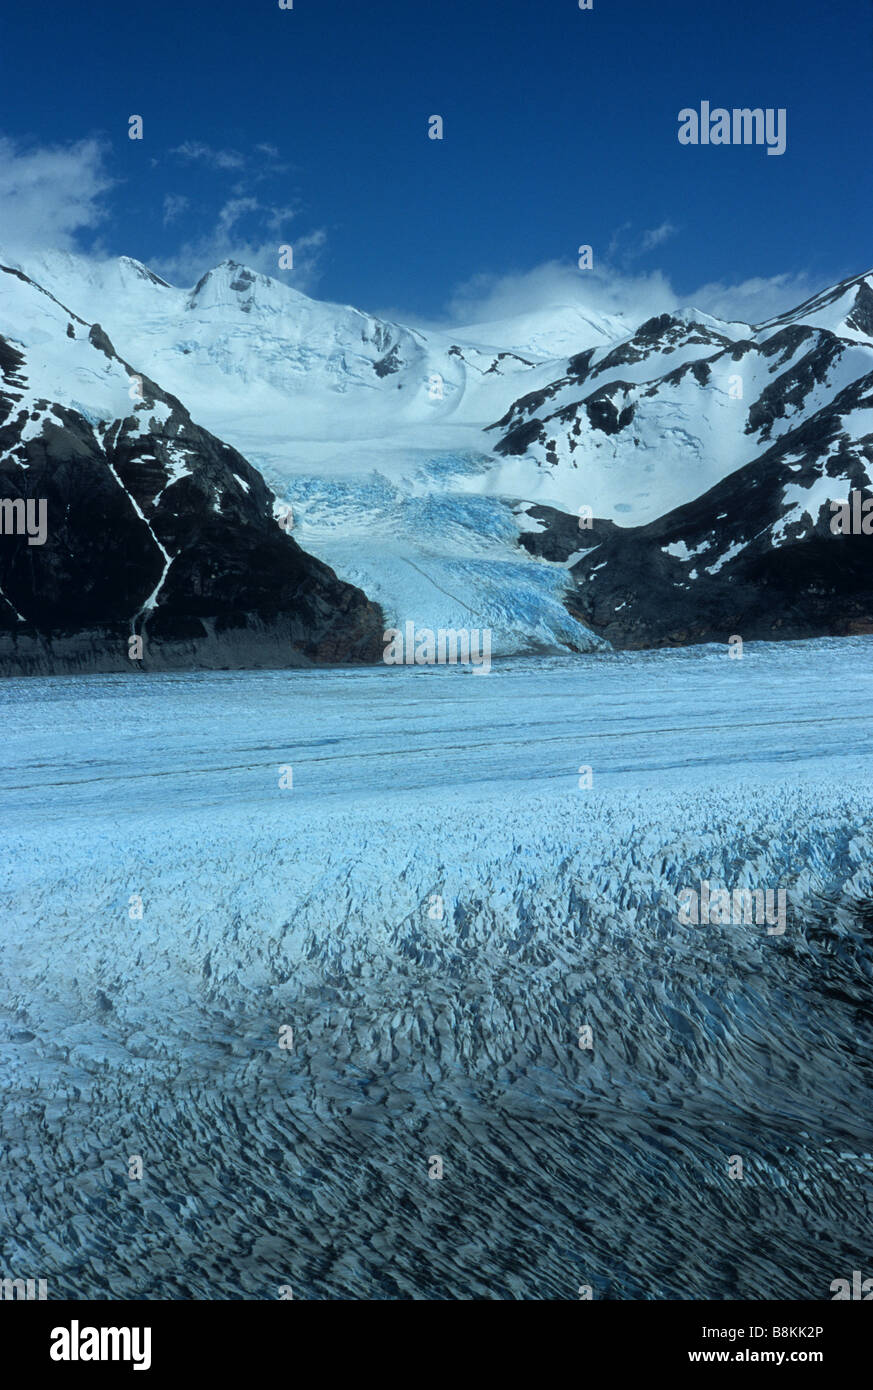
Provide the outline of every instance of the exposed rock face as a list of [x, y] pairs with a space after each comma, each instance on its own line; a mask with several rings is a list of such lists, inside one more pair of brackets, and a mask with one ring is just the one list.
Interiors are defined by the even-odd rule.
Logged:
[[[7, 674], [54, 671], [130, 669], [129, 638], [142, 637], [142, 667], [267, 666], [376, 661], [381, 653], [382, 613], [359, 589], [339, 581], [330, 568], [302, 551], [274, 518], [274, 498], [260, 474], [236, 451], [193, 422], [181, 402], [121, 360], [100, 325], [88, 326], [20, 273], [0, 274], [0, 311], [6, 336], [0, 336], [0, 499], [44, 499], [48, 524], [43, 545], [20, 533], [0, 535], [0, 670]], [[45, 353], [35, 346], [48, 331], [52, 335]], [[91, 401], [78, 399], [90, 388]]]
[[[866, 500], [873, 497], [873, 374], [845, 389], [832, 403], [777, 440], [759, 459], [734, 473], [701, 497], [644, 527], [616, 529], [572, 566], [573, 587], [567, 601], [571, 613], [617, 647], [652, 647], [714, 641], [725, 642], [735, 634], [751, 640], [873, 633], [873, 536], [856, 527]], [[841, 524], [831, 502], [856, 499], [847, 534], [831, 528]], [[868, 422], [866, 436], [852, 439], [843, 422], [850, 417]]]
[[[410, 558], [432, 590], [471, 612], [453, 583], [480, 542], [467, 528], [466, 491], [482, 492], [517, 510], [519, 543], [536, 560], [563, 567], [558, 577], [535, 570], [533, 605], [515, 604], [515, 578], [499, 614], [521, 610], [535, 650], [541, 641], [541, 597], [548, 589], [559, 642], [588, 641], [559, 604], [567, 567], [569, 613], [620, 647], [864, 631], [870, 622], [865, 535], [834, 536], [829, 502], [872, 492], [873, 274], [853, 276], [764, 324], [727, 323], [693, 308], [658, 314], [628, 334], [625, 323], [589, 322], [544, 333], [572, 355], [541, 357], [542, 323], [478, 325], [485, 337], [433, 338], [343, 307], [321, 304], [231, 261], [207, 273], [192, 291], [175, 290], [139, 264], [124, 259], [85, 285], [77, 267], [56, 265], [50, 295], [21, 269], [0, 274], [0, 440], [0, 584], [0, 657], [17, 669], [85, 669], [103, 661], [127, 669], [129, 636], [144, 638], [143, 664], [224, 665], [379, 659], [383, 624], [378, 608], [296, 547], [275, 523], [273, 494], [226, 437], [263, 466], [278, 489], [302, 474], [301, 439], [316, 439], [337, 404], [337, 442], [387, 438], [388, 418], [413, 422], [423, 444], [434, 419], [460, 424], [489, 419], [490, 460], [453, 453], [444, 464], [464, 482], [465, 505], [428, 510], [427, 527], [454, 528], [447, 583]], [[350, 563], [396, 609], [406, 580], [383, 579], [393, 561], [374, 545], [367, 569]], [[8, 531], [25, 498], [48, 504], [47, 543]], [[353, 483], [319, 478], [327, 512], [355, 490], [371, 505], [372, 477]], [[402, 509], [439, 475], [430, 460], [423, 476], [403, 474], [392, 503]], [[342, 512], [321, 537], [340, 570], [348, 561]], [[85, 318], [113, 325], [111, 334], [68, 311], [62, 302], [89, 305]], [[206, 412], [215, 434], [194, 424], [183, 401]], [[244, 394], [254, 389], [262, 403], [263, 435]], [[474, 578], [489, 602], [491, 580], [480, 567]], [[128, 363], [148, 362], [151, 376], [136, 374]]]
[[[518, 399], [499, 421], [487, 428], [500, 434], [494, 451], [509, 456], [531, 454], [549, 468], [585, 466], [586, 436], [594, 432], [610, 437], [630, 428], [635, 418], [637, 400], [642, 396], [641, 377], [661, 378], [668, 387], [680, 384], [686, 370], [694, 371], [699, 385], [707, 386], [711, 375], [705, 359], [735, 347], [730, 337], [705, 324], [665, 314], [644, 322], [630, 338], [614, 347], [587, 350], [569, 359], [566, 373], [545, 386]], [[678, 351], [684, 360], [678, 369], [668, 359]], [[634, 369], [633, 377], [626, 374], [629, 367]]]
[[620, 530], [613, 522], [602, 518], [580, 518], [544, 504], [523, 504], [515, 513], [529, 524], [533, 523], [537, 529], [525, 530], [519, 535], [519, 544], [531, 554], [549, 561], [565, 563], [576, 553], [597, 546], [605, 537]]
[[[590, 502], [612, 495], [614, 513], [634, 513], [645, 498], [643, 525], [615, 525], [605, 511], [586, 533], [569, 513], [546, 507], [528, 507], [518, 542], [536, 556], [570, 565], [572, 584], [566, 603], [572, 615], [617, 647], [646, 647], [729, 640], [791, 638], [873, 632], [873, 536], [863, 532], [863, 506], [873, 489], [873, 275], [853, 277], [758, 328], [699, 320], [693, 311], [650, 319], [627, 341], [570, 358], [565, 375], [517, 401], [496, 425], [502, 455], [531, 455], [557, 482], [570, 468], [590, 479]], [[835, 533], [835, 503], [856, 498], [853, 531]], [[656, 515], [657, 499], [669, 497], [682, 470], [685, 498]], [[623, 478], [624, 500], [615, 504], [615, 476]]]
[[[772, 444], [829, 405], [852, 384], [859, 385], [873, 369], [873, 274], [852, 277], [779, 318], [758, 326], [723, 322], [693, 309], [651, 318], [621, 343], [592, 348], [567, 360], [564, 371], [517, 399], [491, 427], [496, 454], [534, 466], [540, 476], [527, 495], [560, 506], [562, 499], [589, 505], [593, 513], [627, 525], [645, 525], [706, 492], [733, 472], [761, 458]], [[861, 438], [867, 427], [848, 419], [844, 430], [850, 438]]]

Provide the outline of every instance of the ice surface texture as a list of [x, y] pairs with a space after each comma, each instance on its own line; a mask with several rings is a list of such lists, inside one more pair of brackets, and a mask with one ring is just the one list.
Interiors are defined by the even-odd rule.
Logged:
[[[575, 1299], [585, 1283], [597, 1298], [829, 1298], [831, 1281], [869, 1263], [870, 1223], [871, 691], [873, 639], [750, 646], [741, 662], [719, 649], [506, 662], [484, 677], [452, 669], [62, 678], [5, 684], [5, 757], [0, 783], [6, 843], [0, 911], [1, 1273], [48, 1278], [50, 1297], [273, 1298], [288, 1284], [297, 1298]], [[755, 925], [679, 926], [674, 894], [699, 882], [788, 889], [788, 931], [780, 938]], [[279, 790], [281, 764], [294, 765], [294, 789]], [[293, 1052], [277, 1047], [281, 1025], [294, 1027]], [[128, 1180], [129, 1156], [143, 1156], [143, 1180]], [[128, 919], [130, 894], [144, 900], [142, 922]], [[433, 894], [444, 897], [444, 920], [427, 916]], [[743, 1157], [744, 1179], [728, 1178], [730, 1156]], [[593, 787], [578, 788], [579, 766], [593, 767]], [[443, 1157], [444, 1177], [428, 1178], [430, 1156]], [[593, 1027], [593, 1049], [577, 1045], [582, 1024]]]

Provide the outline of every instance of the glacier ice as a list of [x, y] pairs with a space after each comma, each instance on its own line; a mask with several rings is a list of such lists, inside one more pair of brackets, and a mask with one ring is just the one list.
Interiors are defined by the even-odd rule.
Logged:
[[[289, 1283], [296, 1298], [572, 1299], [588, 1283], [597, 1298], [827, 1298], [831, 1279], [864, 1263], [870, 1232], [871, 766], [869, 719], [873, 638], [748, 646], [737, 663], [721, 648], [498, 661], [484, 680], [454, 668], [53, 678], [5, 682], [5, 752], [0, 787], [6, 832], [0, 900], [0, 1183], [2, 1271], [48, 1278], [50, 1297], [273, 1298]], [[790, 926], [782, 938], [753, 925], [681, 926], [675, 908], [677, 891], [704, 878], [715, 884], [787, 888]], [[278, 786], [283, 764], [294, 765], [293, 791]], [[742, 1156], [744, 1179], [730, 1180], [728, 1163]], [[592, 786], [579, 788], [579, 764], [592, 766]], [[130, 1157], [142, 1157], [142, 1180], [129, 1178]]]

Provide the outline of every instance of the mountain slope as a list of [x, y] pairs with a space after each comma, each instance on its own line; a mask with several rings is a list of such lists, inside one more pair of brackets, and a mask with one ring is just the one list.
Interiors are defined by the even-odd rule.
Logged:
[[[243, 454], [294, 513], [294, 538], [381, 605], [387, 625], [490, 628], [494, 654], [596, 646], [602, 636], [621, 645], [705, 640], [746, 623], [745, 635], [778, 636], [865, 630], [868, 612], [862, 544], [832, 549], [826, 504], [867, 486], [869, 378], [873, 368], [873, 274], [858, 274], [759, 326], [720, 320], [693, 308], [660, 314], [628, 332], [625, 321], [565, 304], [449, 333], [413, 330], [345, 306], [321, 303], [232, 261], [213, 268], [191, 289], [177, 289], [129, 258], [97, 263], [51, 253], [40, 259], [42, 282], [86, 319], [103, 323], [122, 352], [194, 409], [204, 426]], [[582, 508], [597, 521], [588, 532], [572, 514]], [[808, 533], [815, 532], [825, 549], [815, 561]], [[705, 556], [705, 565], [683, 564], [691, 552]]]
[[[526, 379], [539, 364], [559, 361], [564, 345], [602, 344], [619, 338], [628, 330], [617, 317], [582, 313], [570, 306], [559, 306], [502, 323], [469, 330], [422, 333], [348, 306], [317, 301], [272, 277], [229, 260], [207, 271], [192, 289], [174, 288], [140, 263], [126, 257], [96, 262], [68, 253], [44, 252], [14, 263], [89, 321], [99, 321], [120, 350], [184, 399], [193, 401], [205, 422], [222, 434], [228, 415], [228, 389], [245, 390], [291, 438], [384, 438], [405, 421], [416, 428], [456, 418], [465, 423], [485, 424], [514, 397], [506, 379]], [[488, 331], [504, 336], [489, 344]]]
[[[100, 325], [89, 325], [19, 271], [0, 266], [0, 493], [10, 504], [0, 540], [0, 667], [5, 670], [130, 669], [130, 637], [142, 639], [142, 666], [299, 664], [312, 661], [378, 660], [383, 618], [378, 608], [284, 534], [273, 516], [275, 498], [259, 475], [238, 452], [195, 424], [181, 402], [121, 360]], [[28, 500], [46, 507], [46, 528], [41, 542], [18, 524]]]
[[599, 542], [572, 565], [573, 587], [567, 603], [572, 613], [616, 647], [647, 647], [716, 641], [806, 637], [873, 632], [873, 534], [833, 532], [832, 501], [873, 498], [873, 371], [841, 392], [831, 403], [778, 438], [758, 459], [728, 477], [701, 497], [646, 526], [589, 533]]
[[[758, 328], [721, 323], [692, 311], [651, 319], [621, 345], [579, 353], [559, 378], [518, 400], [491, 429], [499, 436], [496, 449], [520, 470], [533, 464], [563, 499], [589, 506], [590, 529], [581, 530], [564, 509], [527, 508], [537, 534], [519, 537], [527, 548], [570, 566], [573, 584], [567, 600], [570, 613], [618, 648], [751, 639], [873, 632], [873, 539], [857, 526], [873, 487], [873, 275], [851, 278]], [[856, 498], [855, 534], [833, 533], [834, 503]]]
[[[571, 358], [561, 376], [520, 398], [490, 428], [496, 453], [514, 462], [511, 475], [515, 487], [520, 473], [539, 475], [535, 497], [574, 509], [587, 504], [595, 514], [626, 524], [645, 524], [698, 496], [763, 453], [778, 438], [818, 412], [873, 370], [873, 340], [854, 328], [849, 337], [790, 315], [761, 329], [720, 322], [691, 310], [648, 320], [631, 337], [614, 347], [590, 349]], [[854, 323], [863, 322], [864, 295], [873, 295], [871, 275], [832, 298], [845, 311], [853, 294]], [[823, 317], [815, 304], [813, 319]]]
[[793, 310], [764, 322], [758, 326], [761, 332], [795, 323], [825, 328], [841, 337], [867, 342], [873, 341], [873, 278], [868, 272], [851, 277], [811, 297]]

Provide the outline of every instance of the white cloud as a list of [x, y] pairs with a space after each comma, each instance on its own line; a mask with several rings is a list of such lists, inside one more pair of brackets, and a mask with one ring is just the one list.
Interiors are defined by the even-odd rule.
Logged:
[[668, 221], [664, 221], [658, 227], [644, 231], [642, 237], [642, 250], [647, 251], [655, 248], [676, 234], [677, 228]]
[[[247, 210], [234, 206], [246, 201], [237, 199], [225, 205], [212, 232], [185, 242], [172, 257], [152, 258], [148, 264], [157, 273], [172, 283], [184, 287], [193, 286], [205, 272], [225, 260], [233, 260], [282, 281], [303, 292], [310, 292], [319, 278], [320, 251], [326, 240], [326, 233], [320, 229], [304, 236], [267, 238], [263, 235], [264, 225], [269, 226], [271, 215], [270, 209], [260, 209], [264, 214], [257, 227], [247, 235], [237, 230], [237, 225]], [[294, 266], [293, 272], [279, 269], [279, 247], [284, 244], [292, 245]]]
[[104, 168], [104, 148], [98, 140], [88, 139], [64, 146], [29, 147], [5, 137], [0, 137], [0, 236], [5, 246], [18, 250], [50, 248], [64, 250], [77, 249], [76, 233], [95, 227], [104, 215], [102, 196], [113, 184]]
[[751, 323], [759, 323], [795, 307], [826, 286], [820, 279], [812, 280], [806, 271], [790, 274], [782, 274], [769, 277], [754, 277], [733, 285], [725, 282], [709, 282], [685, 297], [685, 302], [694, 305], [719, 318]]
[[189, 200], [185, 195], [171, 194], [167, 194], [164, 199], [163, 208], [164, 209], [163, 220], [164, 225], [168, 225], [178, 217], [189, 205]]
[[[456, 327], [496, 320], [557, 305], [573, 304], [588, 310], [625, 317], [630, 329], [654, 315], [688, 304], [721, 318], [759, 323], [795, 306], [825, 286], [806, 271], [754, 277], [735, 283], [720, 278], [681, 294], [661, 270], [635, 273], [627, 266], [636, 255], [661, 245], [677, 231], [667, 220], [639, 234], [629, 252], [617, 250], [629, 241], [630, 223], [617, 228], [606, 257], [596, 258], [593, 270], [580, 271], [573, 262], [551, 261], [531, 269], [502, 274], [482, 273], [457, 286], [437, 324], [393, 308], [385, 316], [420, 327]], [[105, 170], [105, 146], [95, 138], [64, 145], [38, 147], [0, 136], [0, 244], [18, 254], [47, 248], [80, 252], [80, 235], [98, 227], [105, 214], [105, 196], [114, 183]], [[205, 271], [224, 259], [234, 259], [310, 292], [319, 278], [319, 258], [326, 239], [323, 229], [296, 238], [289, 233], [297, 208], [262, 201], [250, 191], [266, 174], [256, 161], [218, 209], [212, 230], [185, 241], [172, 255], [150, 259], [156, 271], [177, 284], [193, 285]], [[183, 159], [203, 161], [218, 170], [239, 170], [250, 161], [234, 150], [218, 150], [199, 142], [186, 142], [173, 152]], [[181, 194], [167, 194], [162, 202], [165, 227], [190, 210], [190, 200]], [[278, 270], [280, 245], [293, 245], [295, 271]], [[273, 145], [263, 144], [256, 150], [270, 165], [278, 153]]]
[[631, 221], [626, 221], [617, 228], [613, 233], [607, 251], [607, 259], [611, 260], [616, 256], [625, 233], [631, 229], [632, 225]]
[[[596, 264], [593, 269], [581, 271], [572, 263], [551, 261], [529, 270], [500, 275], [480, 273], [459, 286], [450, 297], [444, 313], [435, 322], [392, 308], [385, 316], [424, 329], [460, 328], [563, 305], [574, 305], [583, 310], [625, 317], [631, 330], [655, 315], [691, 305], [721, 319], [756, 323], [792, 308], [825, 286], [822, 280], [812, 280], [806, 272], [752, 278], [732, 284], [727, 281], [711, 281], [687, 292], [678, 292], [669, 277], [660, 270], [632, 273], [604, 263]], [[658, 227], [650, 235], [662, 233]]]
[[[257, 158], [228, 150], [217, 150], [198, 142], [188, 142], [171, 152], [189, 161], [198, 160], [217, 170], [237, 170], [245, 166], [241, 177], [230, 182], [214, 216], [214, 222], [210, 230], [186, 239], [172, 254], [150, 258], [149, 263], [158, 274], [178, 285], [194, 285], [205, 272], [224, 260], [235, 260], [263, 273], [273, 275], [301, 290], [311, 290], [318, 277], [319, 252], [326, 239], [324, 231], [318, 230], [297, 237], [290, 235], [290, 225], [298, 209], [288, 204], [277, 205], [256, 194], [254, 190], [268, 178], [282, 172], [286, 166], [277, 164], [278, 149], [269, 143], [255, 146]], [[292, 245], [294, 256], [293, 272], [279, 269], [279, 250], [282, 245]], [[165, 199], [165, 224], [169, 221]], [[202, 198], [198, 210], [202, 214]]]
[[296, 216], [297, 210], [291, 205], [269, 208], [266, 213], [265, 224], [270, 230], [278, 233]]
[[258, 200], [251, 196], [232, 198], [226, 202], [220, 210], [218, 218], [217, 235], [228, 234], [235, 225], [248, 213], [258, 211], [260, 207]]
[[633, 275], [598, 266], [596, 259], [594, 268], [582, 271], [572, 264], [552, 261], [528, 270], [501, 276], [486, 273], [476, 275], [456, 289], [449, 301], [444, 320], [446, 325], [457, 326], [497, 320], [553, 306], [574, 305], [594, 312], [626, 316], [633, 325], [677, 302], [670, 283], [661, 272]]
[[200, 162], [217, 169], [240, 169], [244, 167], [246, 161], [243, 155], [236, 151], [216, 149], [202, 142], [192, 141], [187, 141], [169, 152], [178, 156], [184, 160]]
[[616, 228], [610, 240], [604, 260], [615, 266], [625, 266], [654, 249], [677, 234], [678, 228], [668, 220], [664, 220], [660, 225], [637, 233], [633, 233], [633, 222], [627, 221]]

